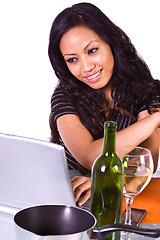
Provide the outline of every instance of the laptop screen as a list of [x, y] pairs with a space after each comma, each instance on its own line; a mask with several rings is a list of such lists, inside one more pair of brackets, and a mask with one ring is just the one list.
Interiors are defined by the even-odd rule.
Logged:
[[0, 204], [4, 204], [13, 207], [22, 208], [35, 205], [44, 204], [64, 204], [68, 205], [75, 206], [75, 205], [70, 179], [64, 150], [62, 146], [56, 144], [29, 138], [21, 137], [12, 135], [0, 134]]

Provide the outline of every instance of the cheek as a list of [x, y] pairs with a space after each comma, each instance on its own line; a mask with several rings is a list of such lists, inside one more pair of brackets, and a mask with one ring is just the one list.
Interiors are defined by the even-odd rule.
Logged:
[[103, 54], [102, 53], [101, 60], [102, 64], [108, 69], [109, 69], [113, 68], [114, 64], [114, 59], [112, 54], [105, 54], [107, 55]]
[[114, 62], [113, 56], [111, 54], [107, 54], [101, 53], [101, 55], [97, 55], [96, 57], [92, 58], [92, 62], [93, 62], [97, 65], [102, 66], [104, 68], [108, 69], [108, 70], [112, 68], [113, 68]]

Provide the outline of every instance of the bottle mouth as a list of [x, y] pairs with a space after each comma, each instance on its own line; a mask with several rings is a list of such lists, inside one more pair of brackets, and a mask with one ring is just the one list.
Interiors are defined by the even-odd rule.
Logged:
[[114, 121], [106, 121], [105, 123], [105, 127], [106, 126], [110, 128], [117, 128], [117, 123]]

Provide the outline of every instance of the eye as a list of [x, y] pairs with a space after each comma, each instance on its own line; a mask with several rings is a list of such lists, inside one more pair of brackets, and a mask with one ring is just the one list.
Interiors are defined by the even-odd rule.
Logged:
[[92, 48], [88, 50], [88, 53], [89, 55], [93, 53], [97, 52], [98, 48]]
[[66, 62], [71, 63], [75, 63], [78, 59], [74, 57], [72, 58], [70, 58], [66, 60]]

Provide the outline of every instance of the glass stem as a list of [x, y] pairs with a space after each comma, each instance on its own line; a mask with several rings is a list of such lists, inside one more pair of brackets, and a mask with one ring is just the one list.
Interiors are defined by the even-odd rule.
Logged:
[[131, 205], [132, 207], [133, 198], [126, 198], [126, 211], [125, 224], [131, 225]]

